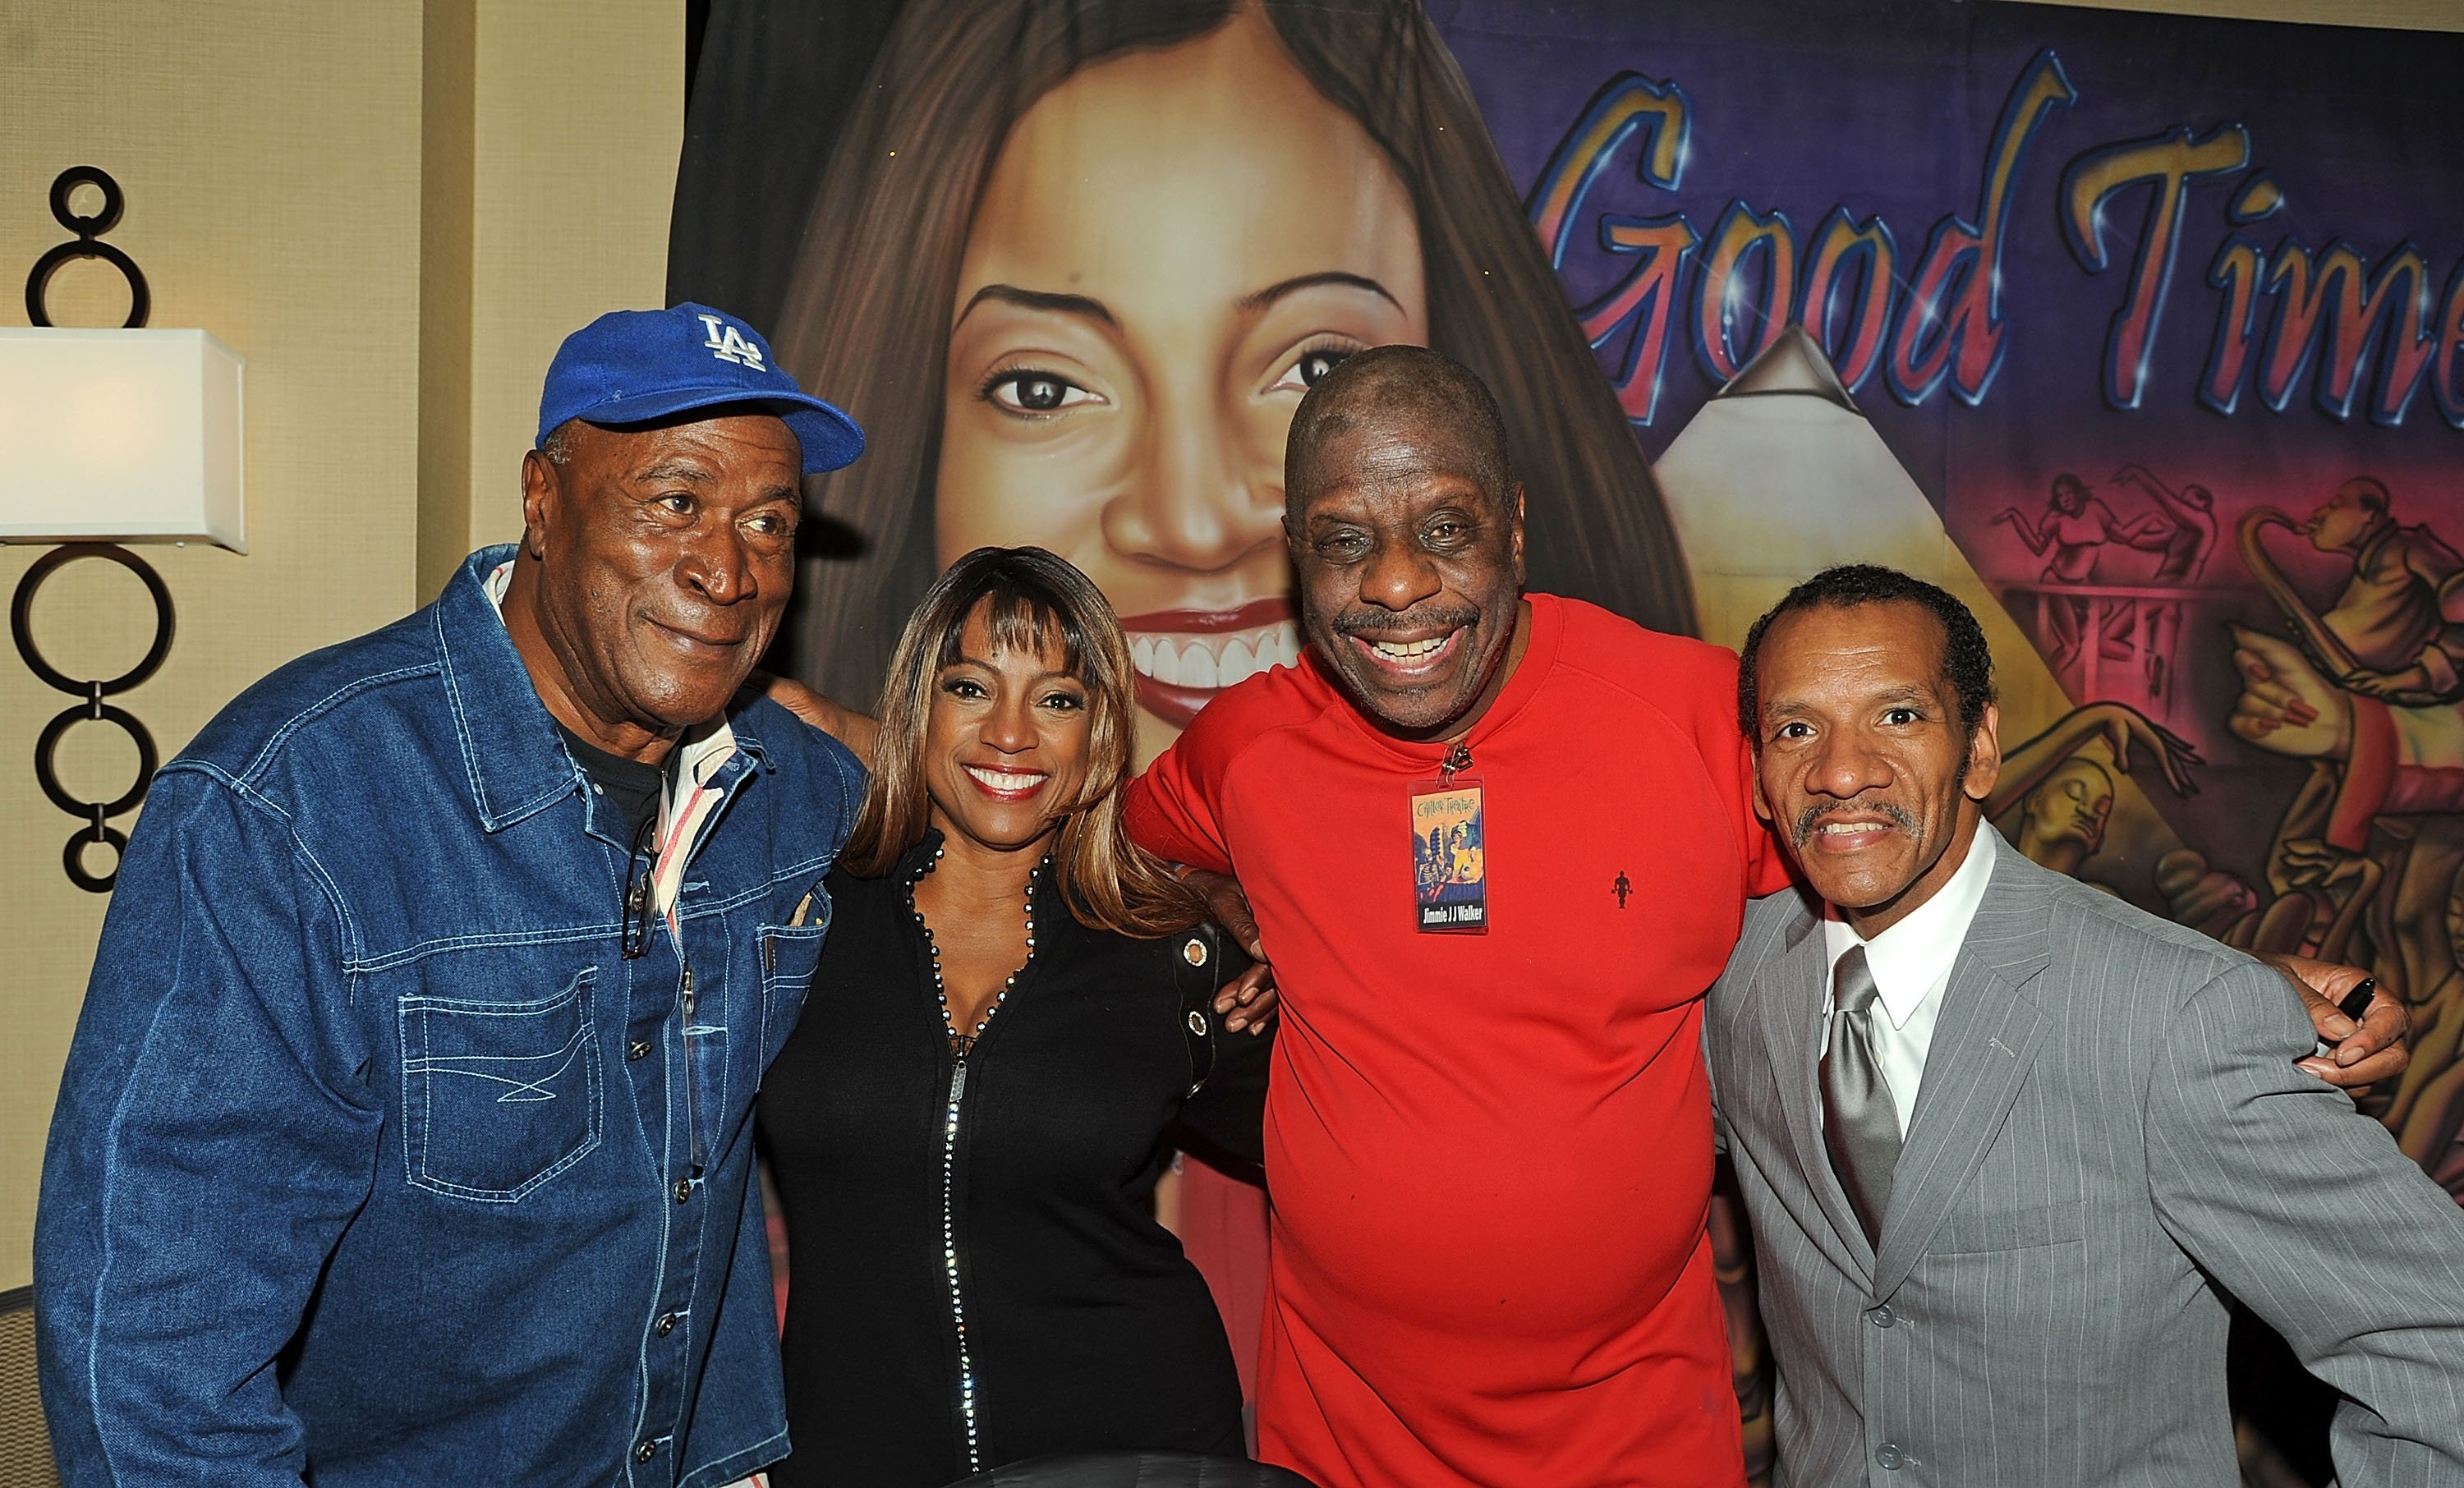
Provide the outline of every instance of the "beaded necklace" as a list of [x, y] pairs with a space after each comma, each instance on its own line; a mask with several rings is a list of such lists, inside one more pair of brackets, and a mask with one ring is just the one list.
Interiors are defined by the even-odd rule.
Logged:
[[[932, 929], [914, 904], [914, 884], [909, 889], [911, 911], [924, 935], [930, 954], [935, 996], [953, 1053], [963, 1061], [1035, 956], [1035, 931], [1033, 898], [1036, 883], [1051, 862], [1047, 853], [1031, 871], [1025, 894], [1026, 960], [1005, 979], [971, 1031], [961, 1032], [955, 1023], [943, 976], [940, 954]], [[935, 870], [946, 850], [937, 845], [926, 873]]]

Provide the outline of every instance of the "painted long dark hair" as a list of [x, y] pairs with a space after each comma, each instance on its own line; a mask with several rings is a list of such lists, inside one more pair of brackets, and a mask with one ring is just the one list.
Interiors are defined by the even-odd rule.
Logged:
[[[796, 669], [826, 694], [860, 698], [875, 691], [900, 617], [933, 579], [935, 494], [949, 325], [960, 261], [980, 191], [1014, 123], [1036, 100], [1083, 67], [1132, 49], [1167, 47], [1198, 37], [1232, 17], [1236, 0], [909, 0], [851, 111], [820, 191], [773, 343], [787, 369], [853, 412], [871, 437], [864, 459], [811, 485], [818, 511], [854, 533], [857, 551], [808, 558], [799, 578]], [[1658, 630], [1695, 634], [1694, 600], [1676, 536], [1644, 458], [1558, 287], [1462, 74], [1416, 0], [1264, 0], [1263, 9], [1299, 70], [1331, 101], [1353, 115], [1388, 156], [1417, 207], [1433, 346], [1477, 372], [1497, 396], [1529, 498], [1528, 553], [1531, 587], [1591, 600]]]

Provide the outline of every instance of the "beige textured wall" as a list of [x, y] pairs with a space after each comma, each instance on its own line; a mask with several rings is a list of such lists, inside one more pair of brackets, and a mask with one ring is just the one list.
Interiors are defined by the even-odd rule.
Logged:
[[534, 441], [541, 379], [562, 337], [605, 310], [663, 304], [667, 234], [681, 132], [683, 7], [640, 0], [482, 0], [477, 6], [468, 131], [469, 310], [464, 522], [449, 541], [450, 519], [424, 510], [418, 582], [421, 601], [434, 596], [460, 558], [477, 545], [514, 540], [519, 534], [518, 461]]
[[[50, 180], [69, 164], [100, 164], [127, 188], [128, 216], [112, 235], [148, 273], [157, 326], [205, 326], [247, 357], [249, 554], [147, 548], [179, 605], [178, 637], [163, 672], [121, 699], [170, 754], [249, 682], [294, 655], [385, 624], [422, 602], [469, 545], [513, 536], [515, 470], [556, 337], [601, 309], [657, 302], [663, 287], [667, 207], [681, 133], [682, 9], [666, 0], [364, 0], [347, 7], [316, 0], [113, 0], [113, 4], [0, 7], [0, 317], [17, 321], [18, 274], [64, 233], [45, 206]], [[25, 1282], [41, 1144], [105, 902], [68, 884], [57, 858], [75, 824], [35, 789], [30, 762], [36, 733], [68, 702], [0, 649], [0, 913], [10, 970], [0, 981], [0, 1290]], [[71, 675], [116, 673], [142, 652], [147, 632], [142, 589], [107, 564], [77, 563], [46, 586], [33, 615], [38, 643]], [[124, 789], [135, 755], [112, 730], [76, 730], [60, 760], [70, 786], [90, 799]], [[61, 323], [117, 323], [125, 300], [107, 269], [64, 271], [53, 307]], [[0, 585], [11, 589], [40, 550], [0, 548]], [[441, 138], [422, 139], [428, 105], [437, 104]], [[445, 61], [424, 70], [431, 29]]]
[[420, 316], [417, 540], [414, 575], [419, 599], [438, 593], [459, 560], [475, 545], [471, 535], [471, 388], [473, 373], [473, 182], [475, 120], [477, 0], [424, 0]]
[[[204, 547], [145, 549], [178, 604], [178, 638], [161, 673], [119, 701], [147, 724], [166, 756], [250, 681], [293, 654], [391, 619], [410, 603], [417, 314], [420, 19], [415, 6], [207, 6], [119, 0], [115, 4], [20, 10], [6, 31], [0, 102], [0, 309], [16, 322], [19, 274], [64, 233], [47, 213], [46, 191], [63, 166], [99, 164], [127, 190], [127, 217], [111, 235], [147, 273], [157, 326], [205, 326], [246, 357], [248, 558]], [[0, 655], [0, 911], [10, 948], [0, 1015], [0, 1288], [27, 1280], [33, 1193], [48, 1116], [105, 902], [68, 884], [57, 855], [75, 824], [35, 790], [30, 758], [41, 724], [71, 700], [41, 687], [11, 652]], [[103, 563], [75, 563], [44, 590], [33, 618], [38, 644], [71, 675], [117, 674], [141, 654], [149, 629], [137, 582]], [[135, 758], [114, 731], [97, 726], [72, 733], [63, 770], [89, 799], [123, 790]], [[101, 323], [119, 291], [107, 269], [63, 276], [54, 314], [62, 323]], [[0, 582], [11, 587], [41, 549], [0, 548]]]

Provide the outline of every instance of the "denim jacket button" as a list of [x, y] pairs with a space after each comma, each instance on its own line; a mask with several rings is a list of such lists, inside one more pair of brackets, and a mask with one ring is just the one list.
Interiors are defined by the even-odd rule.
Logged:
[[649, 1056], [652, 1051], [653, 1046], [649, 1041], [636, 1040], [629, 1044], [627, 1050], [627, 1060], [632, 1061], [639, 1061]]
[[690, 1179], [678, 1179], [671, 1190], [675, 1203], [683, 1204], [689, 1201], [693, 1190]]
[[647, 1439], [638, 1443], [633, 1454], [635, 1460], [640, 1463], [649, 1463], [657, 1454], [657, 1443]]
[[677, 1321], [675, 1314], [668, 1313], [660, 1316], [654, 1323], [654, 1335], [660, 1338], [667, 1338], [673, 1330]]

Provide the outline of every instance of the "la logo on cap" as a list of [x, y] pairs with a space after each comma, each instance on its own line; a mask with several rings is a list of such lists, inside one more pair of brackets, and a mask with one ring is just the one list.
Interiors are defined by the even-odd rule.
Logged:
[[707, 338], [704, 344], [711, 349], [715, 358], [757, 370], [766, 369], [762, 352], [735, 326], [717, 316], [705, 314], [697, 317], [706, 328]]

